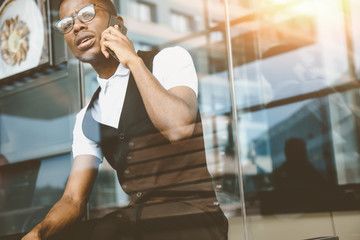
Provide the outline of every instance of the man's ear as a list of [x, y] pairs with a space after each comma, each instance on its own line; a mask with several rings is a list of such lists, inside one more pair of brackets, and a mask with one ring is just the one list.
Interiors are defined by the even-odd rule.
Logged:
[[122, 17], [120, 16], [116, 16], [116, 18], [120, 21], [122, 21], [120, 22], [124, 24], [124, 21]]

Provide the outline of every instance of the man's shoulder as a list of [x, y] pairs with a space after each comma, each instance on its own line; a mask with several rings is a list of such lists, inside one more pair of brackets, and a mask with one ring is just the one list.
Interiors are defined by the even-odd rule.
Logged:
[[179, 57], [189, 57], [190, 55], [188, 51], [184, 48], [180, 46], [173, 46], [171, 47], [167, 47], [163, 49], [162, 49], [156, 54], [155, 58], [163, 57], [167, 58], [166, 57], [174, 58], [174, 56]]
[[168, 47], [163, 49], [157, 53], [154, 59], [154, 65], [161, 66], [166, 66], [171, 69], [170, 65], [171, 65], [177, 68], [183, 66], [185, 66], [189, 64], [192, 64], [192, 58], [190, 54], [185, 48], [179, 46], [176, 46], [172, 47]]

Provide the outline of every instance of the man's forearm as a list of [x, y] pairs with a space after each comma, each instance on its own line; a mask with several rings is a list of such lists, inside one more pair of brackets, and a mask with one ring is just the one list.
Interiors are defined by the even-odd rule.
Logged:
[[99, 160], [95, 157], [91, 155], [81, 155], [76, 157], [75, 157], [71, 172], [63, 195], [59, 201], [53, 206], [42, 222], [37, 225], [30, 233], [25, 236], [22, 240], [34, 240], [47, 239], [48, 237], [58, 233], [81, 218], [85, 212], [86, 204], [90, 196], [98, 171]]
[[[43, 221], [38, 224], [29, 234], [29, 236], [33, 235], [33, 236], [37, 235], [39, 239], [48, 239], [48, 237], [52, 236], [58, 233], [63, 230], [70, 225], [78, 220], [84, 215], [85, 211], [85, 204], [76, 203], [76, 202], [65, 196], [63, 196], [52, 208], [46, 216]], [[22, 240], [33, 239], [35, 238], [27, 238], [26, 237]]]

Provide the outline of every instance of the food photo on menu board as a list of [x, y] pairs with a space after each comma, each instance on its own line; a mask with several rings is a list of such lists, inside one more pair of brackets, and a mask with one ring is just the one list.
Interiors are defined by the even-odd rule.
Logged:
[[46, 6], [46, 1], [38, 0], [10, 0], [0, 1], [0, 80], [35, 68], [49, 61], [48, 33], [47, 29]]

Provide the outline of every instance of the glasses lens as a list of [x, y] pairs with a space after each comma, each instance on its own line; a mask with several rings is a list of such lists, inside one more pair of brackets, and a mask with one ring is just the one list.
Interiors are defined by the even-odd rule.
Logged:
[[62, 33], [64, 34], [70, 32], [73, 26], [74, 22], [73, 23], [73, 18], [71, 17], [67, 17], [59, 21], [56, 25], [57, 29]]
[[83, 8], [78, 12], [77, 17], [80, 21], [85, 22], [91, 21], [95, 16], [95, 12], [94, 5], [90, 5]]

